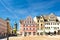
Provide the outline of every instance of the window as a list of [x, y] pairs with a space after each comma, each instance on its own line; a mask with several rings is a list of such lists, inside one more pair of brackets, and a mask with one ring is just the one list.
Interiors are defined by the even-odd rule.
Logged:
[[50, 23], [45, 23], [45, 25], [50, 25]]
[[59, 29], [59, 27], [54, 27], [54, 29]]
[[35, 30], [35, 28], [32, 29]]
[[31, 28], [30, 29], [31, 31]]
[[25, 32], [24, 35], [25, 37], [27, 34], [27, 32]]
[[25, 24], [25, 26], [26, 26], [26, 25]]
[[39, 27], [39, 24], [38, 25]]
[[25, 31], [25, 28], [24, 29]]
[[23, 25], [26, 27], [28, 25]]
[[56, 27], [53, 28], [56, 29]]
[[49, 28], [50, 30], [50, 27]]
[[58, 22], [58, 19], [56, 19], [56, 22]]
[[29, 32], [29, 35], [31, 35], [31, 32]]
[[50, 29], [50, 27], [45, 27], [46, 29]]
[[35, 35], [35, 32], [33, 32], [33, 35]]
[[28, 28], [25, 29], [28, 30]]
[[39, 24], [39, 19], [38, 22]]
[[42, 27], [42, 24], [41, 25]]
[[36, 34], [39, 35], [39, 33]]
[[59, 23], [56, 24], [59, 25]]
[[47, 20], [48, 19], [44, 19], [45, 23]]

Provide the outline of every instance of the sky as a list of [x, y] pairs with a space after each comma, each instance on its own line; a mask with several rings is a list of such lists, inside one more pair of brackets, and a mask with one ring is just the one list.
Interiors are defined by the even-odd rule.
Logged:
[[[0, 18], [6, 19], [8, 17], [10, 20], [11, 26], [14, 27], [14, 23], [16, 20], [17, 24], [19, 25], [19, 21], [22, 19], [25, 19], [28, 15], [29, 17], [29, 15], [33, 17], [41, 15], [49, 15], [50, 13], [54, 13], [55, 15], [60, 16], [60, 0], [0, 0]], [[18, 29], [21, 27], [19, 26], [18, 25]]]

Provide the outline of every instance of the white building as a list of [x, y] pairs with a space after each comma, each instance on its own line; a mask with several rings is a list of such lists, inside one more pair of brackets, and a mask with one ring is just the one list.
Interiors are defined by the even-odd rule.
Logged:
[[[40, 19], [41, 16], [39, 17], [39, 21], [43, 21], [42, 22], [38, 22], [38, 21], [37, 17], [34, 17], [34, 21], [38, 24], [40, 25], [41, 24], [44, 26], [37, 26], [38, 28], [41, 27], [44, 29], [43, 32], [47, 33], [51, 32], [49, 33], [53, 33], [56, 32], [57, 33], [59, 29], [60, 31], [60, 17], [55, 16], [52, 12], [50, 15], [43, 15], [42, 19], [43, 17], [43, 20]], [[39, 31], [36, 32], [41, 32], [43, 30], [39, 29], [40, 30], [36, 29]]]
[[60, 28], [60, 22], [57, 17], [57, 15], [56, 17], [53, 13], [49, 15], [49, 18], [47, 22], [45, 22], [45, 32], [55, 32], [53, 31], [57, 32], [58, 32], [58, 31]]

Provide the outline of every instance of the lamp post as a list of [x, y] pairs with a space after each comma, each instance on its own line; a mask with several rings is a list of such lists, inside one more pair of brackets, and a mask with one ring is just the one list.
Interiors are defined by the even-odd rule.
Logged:
[[6, 19], [7, 25], [7, 40], [9, 40], [9, 18]]

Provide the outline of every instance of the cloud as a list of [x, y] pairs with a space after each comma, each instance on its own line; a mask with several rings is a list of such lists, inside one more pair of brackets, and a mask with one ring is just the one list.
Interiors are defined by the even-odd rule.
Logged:
[[[56, 1], [53, 0], [53, 1], [42, 1], [42, 0], [39, 1], [39, 0], [27, 0], [24, 2], [24, 0], [23, 1], [19, 1], [19, 0], [17, 1], [17, 0], [14, 0], [12, 1], [12, 0], [11, 1], [9, 0], [7, 1], [7, 0], [6, 1], [1, 1], [2, 5], [11, 13], [12, 13], [12, 15], [14, 15], [17, 16], [18, 14], [24, 14], [25, 15], [25, 14], [29, 14], [30, 13], [30, 14], [35, 14], [35, 11], [36, 13], [39, 13], [39, 12], [45, 12], [45, 11], [49, 11], [49, 8], [53, 7], [56, 2]], [[24, 7], [26, 8], [23, 8], [23, 6], [22, 5], [25, 5]], [[27, 5], [24, 4], [25, 2]], [[22, 9], [20, 7], [21, 6], [23, 9]], [[7, 5], [7, 2], [9, 5]], [[17, 3], [15, 3], [17, 1]], [[6, 3], [5, 5], [4, 3]], [[16, 8], [16, 6], [18, 7]], [[14, 8], [14, 10], [12, 10]], [[22, 2], [20, 3], [20, 2]], [[14, 3], [14, 5], [13, 4]], [[20, 5], [20, 4], [22, 4]], [[9, 6], [11, 6], [9, 7]], [[26, 7], [26, 6], [28, 6]], [[13, 7], [11, 8], [11, 7]], [[18, 1], [19, 1], [19, 2]], [[8, 2], [9, 2], [9, 3]], [[24, 3], [23, 2], [24, 2]], [[27, 2], [27, 3], [26, 2]], [[13, 6], [12, 5], [13, 5]]]
[[9, 8], [7, 6], [4, 2], [3, 0], [0, 0], [1, 4], [10, 12], [13, 13], [13, 11]]
[[[59, 11], [60, 10], [59, 8], [60, 7], [59, 4], [60, 4], [60, 1], [57, 0], [46, 0], [44, 1], [44, 0], [0, 0], [0, 5], [2, 4], [2, 6], [0, 6], [1, 10], [0, 10], [1, 17], [4, 17], [4, 18], [9, 17], [12, 21], [11, 21], [11, 24], [15, 20], [17, 21], [19, 20], [19, 17], [21, 19], [21, 18], [23, 19], [28, 16], [31, 15], [32, 17], [37, 16], [42, 14], [49, 14], [50, 12], [55, 12], [55, 13], [58, 13], [56, 15], [59, 15], [60, 11]], [[4, 7], [2, 8], [2, 7]], [[3, 14], [4, 14], [4, 15]], [[3, 15], [3, 16], [2, 15]]]
[[[10, 11], [9, 12], [11, 13], [7, 13], [14, 16], [12, 17], [17, 17], [15, 13], [14, 15], [14, 11], [9, 8], [11, 7], [7, 7], [9, 6], [4, 2], [6, 1], [0, 0], [0, 2], [3, 6], [4, 7], [6, 8], [2, 10], [8, 10], [6, 12]], [[7, 15], [7, 16], [8, 16], [9, 15]]]

